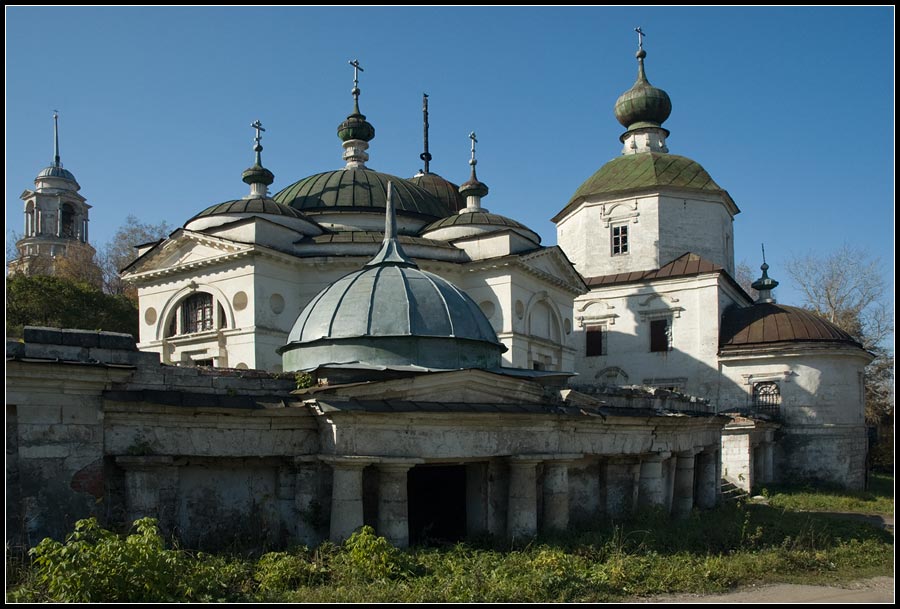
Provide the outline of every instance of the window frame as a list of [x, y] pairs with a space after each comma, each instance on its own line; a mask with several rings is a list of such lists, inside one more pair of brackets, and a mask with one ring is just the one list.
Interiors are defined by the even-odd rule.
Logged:
[[[598, 357], [608, 355], [608, 330], [605, 324], [590, 325], [585, 327], [585, 357]], [[591, 335], [596, 335], [599, 342], [599, 352], [592, 352], [592, 344]]]
[[628, 255], [630, 251], [629, 242], [629, 232], [627, 223], [620, 223], [610, 225], [610, 248], [611, 256], [619, 256]]
[[[673, 322], [672, 317], [667, 316], [648, 320], [649, 322], [649, 336], [650, 340], [649, 349], [650, 353], [664, 353], [672, 350], [673, 342], [672, 330]], [[654, 347], [659, 347], [663, 339], [655, 333], [654, 328], [660, 328], [660, 323], [664, 324], [663, 334], [665, 345], [664, 349]]]

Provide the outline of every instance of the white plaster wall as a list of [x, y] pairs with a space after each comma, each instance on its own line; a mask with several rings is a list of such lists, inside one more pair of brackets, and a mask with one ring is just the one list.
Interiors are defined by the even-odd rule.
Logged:
[[678, 197], [667, 195], [659, 197], [659, 265], [663, 266], [687, 252], [694, 252], [708, 261], [723, 267], [730, 275], [734, 276], [733, 251], [733, 218], [719, 198], [703, 199], [696, 197]]
[[[601, 200], [592, 200], [581, 204], [568, 216], [557, 225], [557, 242], [582, 276], [589, 277], [642, 270], [651, 270], [659, 267], [658, 245], [660, 238], [658, 196], [644, 196]], [[612, 256], [612, 226], [622, 224], [628, 227], [629, 253]]]
[[722, 358], [723, 384], [721, 392], [723, 406], [750, 406], [753, 382], [772, 380], [778, 381], [782, 397], [781, 415], [786, 425], [864, 425], [864, 397], [860, 376], [864, 369], [866, 359], [863, 351], [856, 349], [837, 349], [817, 354], [813, 345], [800, 352], [785, 352], [741, 358]]
[[723, 433], [721, 454], [722, 468], [722, 477], [745, 491], [749, 492], [752, 484], [752, 456], [749, 433], [743, 433], [727, 434]]
[[[673, 379], [687, 379], [682, 389], [690, 394], [713, 399], [720, 388], [718, 370], [719, 280], [715, 274], [705, 276], [656, 281], [645, 285], [614, 286], [592, 290], [575, 301], [574, 344], [576, 348], [576, 370], [580, 375], [576, 383], [604, 383], [606, 369], [617, 368], [627, 374], [627, 379], [619, 378], [616, 384], [666, 384]], [[665, 352], [650, 352], [650, 320], [656, 311], [672, 310], [672, 350]], [[606, 322], [607, 355], [585, 357], [585, 330], [587, 326]], [[648, 317], [642, 320], [641, 313]]]

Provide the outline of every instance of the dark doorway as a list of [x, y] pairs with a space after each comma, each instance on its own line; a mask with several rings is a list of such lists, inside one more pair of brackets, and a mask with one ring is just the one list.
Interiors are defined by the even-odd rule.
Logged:
[[416, 466], [408, 472], [409, 531], [411, 544], [422, 544], [460, 541], [466, 536], [466, 469], [464, 465], [451, 466]]

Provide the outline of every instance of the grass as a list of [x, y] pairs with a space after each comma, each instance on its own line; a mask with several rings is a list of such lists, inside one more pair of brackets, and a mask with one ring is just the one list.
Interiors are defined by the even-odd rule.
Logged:
[[894, 514], [893, 476], [874, 473], [870, 478], [869, 487], [866, 491], [846, 491], [830, 488], [815, 488], [808, 486], [771, 486], [760, 491], [771, 506], [795, 511], [848, 512], [863, 514]]
[[[729, 503], [710, 511], [694, 512], [688, 519], [673, 522], [659, 512], [644, 512], [619, 525], [534, 540], [525, 547], [489, 539], [438, 547], [398, 550], [366, 528], [339, 547], [327, 542], [314, 549], [296, 548], [286, 552], [271, 552], [256, 559], [232, 556], [214, 556], [164, 548], [143, 522], [141, 535], [132, 535], [129, 542], [86, 526], [66, 544], [48, 543], [31, 564], [23, 564], [8, 581], [7, 598], [12, 601], [55, 601], [140, 600], [280, 602], [589, 602], [632, 600], [637, 597], [668, 593], [718, 593], [749, 584], [780, 583], [833, 584], [893, 572], [893, 536], [869, 524], [776, 505]], [[893, 482], [888, 477], [870, 491], [878, 501], [888, 501]], [[824, 504], [830, 512], [849, 493], [833, 493]], [[792, 497], [792, 491], [780, 490], [773, 497]], [[804, 510], [811, 504], [798, 499]]]

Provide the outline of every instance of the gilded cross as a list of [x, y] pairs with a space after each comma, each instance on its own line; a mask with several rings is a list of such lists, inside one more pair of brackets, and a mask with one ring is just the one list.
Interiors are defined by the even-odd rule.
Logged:
[[640, 26], [634, 29], [634, 31], [638, 34], [639, 38], [639, 49], [642, 49], [642, 39], [645, 35]]

